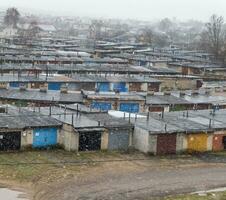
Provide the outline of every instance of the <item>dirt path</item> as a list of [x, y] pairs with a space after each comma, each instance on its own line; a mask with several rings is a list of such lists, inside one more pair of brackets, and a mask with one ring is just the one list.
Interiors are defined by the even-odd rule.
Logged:
[[51, 151], [40, 151], [20, 152], [11, 154], [5, 153], [0, 154], [0, 183], [6, 183], [7, 188], [21, 189], [31, 196], [28, 200], [95, 200], [136, 200], [149, 200], [153, 197], [161, 197], [170, 194], [178, 194], [198, 191], [226, 186], [226, 155], [222, 154], [216, 158], [216, 155], [205, 155], [197, 156], [185, 155], [158, 157], [154, 157], [135, 152], [131, 154], [115, 152], [100, 152], [76, 154], [72, 152], [67, 152], [60, 150], [55, 150]]
[[133, 200], [138, 199], [142, 200], [149, 199], [152, 197], [159, 197], [171, 194], [179, 194], [226, 186], [226, 165], [222, 164], [212, 164], [204, 163], [190, 164], [177, 167], [173, 166], [168, 167], [166, 166], [151, 166], [149, 162], [145, 161], [140, 161], [133, 163], [131, 162], [106, 164], [105, 166], [97, 167], [91, 170], [87, 168], [82, 174], [68, 178], [57, 183], [48, 186], [48, 188], [43, 188], [42, 192], [37, 195], [36, 198], [42, 200], [92, 200], [126, 200], [124, 199]]

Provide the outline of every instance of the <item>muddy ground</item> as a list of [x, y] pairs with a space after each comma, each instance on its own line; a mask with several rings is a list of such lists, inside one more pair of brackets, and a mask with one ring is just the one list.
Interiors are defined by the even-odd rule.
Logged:
[[[30, 200], [89, 200], [93, 199], [97, 200], [122, 200], [126, 199], [131, 200], [143, 200], [158, 199], [168, 195], [173, 195], [221, 187], [226, 186], [226, 172], [225, 155], [221, 155], [216, 160], [216, 155], [188, 156], [190, 155], [167, 157], [152, 157], [138, 153], [129, 154], [121, 153], [104, 153], [74, 154], [52, 151], [54, 152], [34, 152], [18, 154], [17, 160], [25, 159], [29, 164], [2, 166], [0, 169], [0, 180], [12, 186], [19, 187], [26, 190]], [[9, 162], [7, 155], [0, 154], [0, 164], [4, 162]], [[36, 162], [35, 166], [33, 162]]]
[[[42, 194], [37, 195], [37, 199], [44, 200], [49, 199], [62, 200], [87, 199], [85, 200], [98, 199], [104, 199], [121, 200], [128, 199], [132, 200], [139, 199], [154, 199], [154, 197], [161, 197], [165, 196], [191, 192], [226, 186], [226, 166], [211, 165], [205, 166], [200, 165], [175, 168], [156, 168], [139, 166], [143, 163], [139, 163], [139, 165], [133, 166], [137, 169], [126, 171], [126, 167], [122, 170], [114, 165], [105, 170], [91, 173], [89, 171], [89, 176], [73, 177], [66, 179], [59, 183], [54, 184], [48, 187], [48, 189], [43, 188]], [[131, 167], [131, 163], [125, 163], [130, 167]], [[111, 168], [115, 166], [115, 169]]]

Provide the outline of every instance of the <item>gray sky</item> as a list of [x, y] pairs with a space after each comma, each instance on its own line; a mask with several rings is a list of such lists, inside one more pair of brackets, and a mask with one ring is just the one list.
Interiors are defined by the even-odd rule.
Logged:
[[26, 11], [30, 11], [27, 9], [32, 9], [32, 11], [43, 11], [52, 14], [82, 16], [100, 17], [123, 18], [128, 18], [146, 20], [153, 20], [161, 18], [169, 17], [171, 18], [175, 17], [182, 20], [187, 19], [192, 19], [207, 20], [214, 13], [222, 15], [226, 18], [226, 0], [0, 0], [0, 8], [14, 7], [18, 7], [20, 10], [25, 9]]

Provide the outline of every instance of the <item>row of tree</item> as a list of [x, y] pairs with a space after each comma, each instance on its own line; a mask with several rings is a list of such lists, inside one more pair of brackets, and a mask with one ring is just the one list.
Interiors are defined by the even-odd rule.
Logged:
[[[182, 40], [184, 43], [188, 42], [192, 46], [193, 50], [197, 49], [202, 50], [209, 53], [213, 55], [216, 61], [224, 62], [225, 64], [226, 58], [226, 25], [223, 16], [211, 15], [209, 22], [204, 24], [201, 28], [200, 32], [195, 29], [196, 28], [191, 28], [191, 33], [188, 33], [172, 28], [174, 25], [169, 19], [165, 19], [161, 21], [158, 25], [158, 32], [153, 28], [147, 27], [142, 29], [140, 34], [137, 34], [137, 41], [152, 45], [153, 46], [158, 46], [163, 47], [173, 43], [177, 43]], [[188, 40], [184, 37], [180, 37], [180, 34], [189, 36], [190, 34], [190, 39]]]
[[214, 57], [216, 60], [225, 62], [226, 58], [226, 26], [224, 22], [224, 20], [222, 16], [212, 15], [209, 22], [207, 23], [206, 23], [204, 31], [202, 32], [200, 44], [200, 48], [204, 50], [206, 50], [210, 53], [214, 55]]

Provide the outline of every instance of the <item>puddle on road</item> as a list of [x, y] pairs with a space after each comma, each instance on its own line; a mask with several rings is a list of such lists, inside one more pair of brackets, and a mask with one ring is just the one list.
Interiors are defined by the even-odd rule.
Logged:
[[0, 188], [0, 199], [3, 200], [3, 199], [6, 200], [29, 200], [25, 198], [24, 199], [24, 194], [21, 192], [15, 191], [5, 188]]

